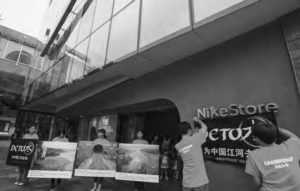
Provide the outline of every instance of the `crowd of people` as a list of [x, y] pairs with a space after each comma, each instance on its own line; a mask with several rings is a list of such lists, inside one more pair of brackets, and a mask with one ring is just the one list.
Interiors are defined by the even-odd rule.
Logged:
[[[253, 136], [255, 140], [262, 148], [254, 150], [249, 153], [245, 169], [245, 173], [250, 175], [253, 179], [254, 185], [261, 191], [284, 191], [300, 191], [300, 141], [298, 137], [290, 131], [277, 127], [267, 119], [259, 117], [253, 117], [254, 124], [252, 128]], [[167, 180], [171, 179], [182, 181], [182, 191], [209, 191], [209, 180], [207, 175], [202, 152], [202, 144], [206, 142], [207, 127], [205, 123], [199, 119], [195, 117], [193, 126], [188, 122], [181, 122], [178, 126], [181, 135], [175, 140], [168, 135], [162, 137], [157, 134], [153, 136], [153, 138], [150, 144], [158, 145], [160, 149], [159, 172], [159, 176], [160, 180]], [[39, 140], [35, 126], [31, 126], [23, 137], [17, 130], [12, 136], [12, 138], [35, 139]], [[19, 174], [15, 183], [20, 186], [29, 182], [27, 176], [29, 167], [18, 167]], [[106, 134], [105, 129], [100, 129], [94, 142], [101, 145], [107, 143]], [[131, 144], [149, 144], [147, 140], [144, 139], [144, 135], [142, 131], [138, 131], [135, 139]], [[103, 178], [95, 177], [93, 186], [91, 191], [100, 191], [103, 183]], [[52, 141], [69, 142], [63, 131], [59, 131], [57, 136]], [[135, 191], [144, 191], [145, 187], [143, 182], [135, 182], [134, 187]], [[51, 179], [51, 188], [61, 184], [61, 179]], [[94, 152], [101, 151], [101, 148], [95, 148]], [[279, 136], [282, 140], [279, 144], [277, 141]]]

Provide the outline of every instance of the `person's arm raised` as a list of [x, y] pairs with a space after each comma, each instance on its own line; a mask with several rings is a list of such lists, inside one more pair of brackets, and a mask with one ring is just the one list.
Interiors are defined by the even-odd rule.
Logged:
[[203, 121], [196, 117], [194, 117], [193, 120], [195, 122], [199, 124], [200, 124], [201, 128], [202, 129], [198, 129], [205, 135], [206, 135], [208, 127], [207, 129], [207, 126]]
[[298, 139], [296, 138], [298, 138], [295, 134], [290, 131], [289, 130], [278, 127], [279, 133], [280, 136], [285, 139], [294, 138]]

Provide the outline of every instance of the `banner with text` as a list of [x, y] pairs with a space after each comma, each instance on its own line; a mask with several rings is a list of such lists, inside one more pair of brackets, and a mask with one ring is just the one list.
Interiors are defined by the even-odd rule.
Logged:
[[208, 127], [207, 141], [202, 145], [204, 158], [215, 161], [236, 163], [241, 164], [245, 164], [247, 158], [248, 152], [254, 149], [259, 147], [256, 143], [253, 138], [252, 131], [252, 127], [254, 122], [253, 118], [257, 116], [270, 121], [275, 124], [277, 124], [275, 116], [273, 112], [267, 113], [262, 113], [254, 115], [245, 115], [230, 117], [204, 120]]
[[37, 140], [25, 139], [13, 139], [11, 142], [9, 149], [9, 151], [7, 157], [7, 163], [8, 165], [21, 166], [29, 167], [33, 158], [35, 152], [35, 148], [38, 141]]
[[138, 181], [142, 182], [146, 182], [159, 183], [159, 145], [153, 145], [131, 144], [119, 144], [117, 164], [117, 168], [116, 179], [119, 180]]
[[56, 142], [44, 141], [39, 143], [38, 148], [37, 156], [37, 160], [33, 162], [33, 164], [28, 173], [28, 177], [37, 178], [71, 178], [72, 176], [75, 157], [77, 145], [77, 143], [61, 142]]

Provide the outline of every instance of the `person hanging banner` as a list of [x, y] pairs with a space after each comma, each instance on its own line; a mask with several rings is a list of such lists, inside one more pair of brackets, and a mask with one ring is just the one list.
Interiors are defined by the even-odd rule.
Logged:
[[29, 167], [31, 164], [35, 151], [36, 145], [38, 142], [37, 140], [27, 139], [12, 139], [9, 149], [7, 157], [6, 165], [20, 166]]
[[119, 144], [117, 163], [117, 167], [116, 178], [118, 180], [124, 180], [133, 181], [146, 182], [159, 183], [159, 145], [130, 144]]
[[277, 124], [274, 112], [269, 112], [267, 113], [261, 113], [253, 115], [244, 115], [227, 117], [223, 118], [211, 119], [204, 120], [208, 127], [207, 141], [202, 146], [204, 158], [210, 160], [221, 162], [227, 162], [244, 165], [246, 163], [248, 152], [252, 150], [260, 147], [255, 141], [252, 135], [252, 127], [254, 120], [251, 120], [256, 117], [260, 117], [268, 120], [275, 124]]
[[61, 142], [43, 141], [38, 145], [38, 149], [37, 160], [33, 162], [33, 164], [29, 170], [28, 177], [35, 178], [62, 178], [69, 179], [72, 177], [75, 158], [76, 153], [77, 143]]

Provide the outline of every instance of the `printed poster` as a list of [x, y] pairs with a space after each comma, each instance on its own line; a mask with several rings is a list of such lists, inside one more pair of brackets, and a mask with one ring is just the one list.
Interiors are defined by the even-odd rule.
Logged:
[[116, 170], [117, 150], [117, 143], [112, 143], [104, 145], [102, 144], [96, 143], [92, 141], [80, 141], [78, 146], [78, 150], [77, 155], [75, 161], [75, 176], [96, 177], [115, 177]]
[[35, 150], [36, 145], [38, 141], [33, 139], [13, 139], [11, 142], [7, 158], [7, 165], [21, 166], [28, 167], [31, 165], [32, 160], [34, 156]]
[[208, 127], [208, 133], [206, 141], [207, 142], [202, 145], [204, 158], [215, 161], [222, 162], [226, 162], [240, 164], [245, 165], [249, 151], [253, 150], [260, 147], [254, 140], [252, 135], [253, 117], [261, 117], [262, 119], [266, 119], [270, 121], [276, 125], [277, 124], [275, 116], [273, 112], [266, 113], [251, 115], [245, 115], [214, 119], [204, 120]]
[[116, 179], [119, 180], [135, 181], [146, 182], [159, 183], [159, 145], [153, 145], [131, 144], [119, 144], [117, 163]]
[[70, 179], [72, 176], [73, 169], [75, 158], [77, 143], [61, 142], [57, 142], [43, 141], [38, 145], [37, 152], [37, 160], [33, 162], [33, 164], [28, 173], [28, 177], [35, 178], [57, 178]]

